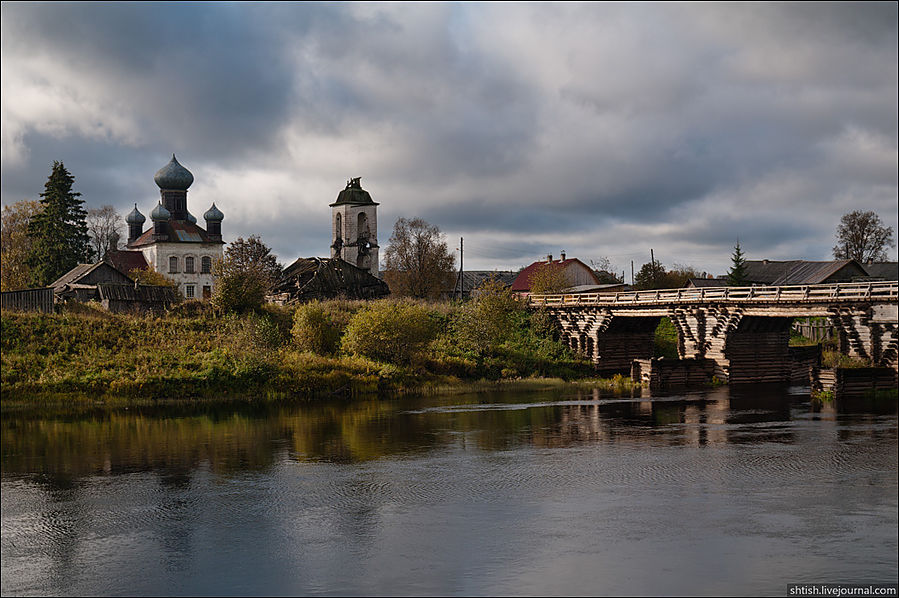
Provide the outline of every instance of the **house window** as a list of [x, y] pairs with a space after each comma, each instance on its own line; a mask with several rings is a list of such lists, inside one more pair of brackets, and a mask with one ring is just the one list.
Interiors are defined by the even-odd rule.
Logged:
[[178, 258], [175, 256], [171, 256], [169, 259], [169, 273], [179, 273], [178, 266]]
[[202, 257], [201, 262], [201, 274], [208, 274], [211, 272], [212, 260], [209, 256], [205, 257]]
[[194, 257], [185, 257], [185, 266], [184, 270], [186, 274], [187, 273], [194, 274]]
[[187, 299], [191, 299], [195, 298], [195, 286], [193, 285], [187, 285], [185, 288], [185, 295]]
[[211, 297], [211, 286], [205, 285], [202, 288], [202, 295], [203, 299], [210, 299]]

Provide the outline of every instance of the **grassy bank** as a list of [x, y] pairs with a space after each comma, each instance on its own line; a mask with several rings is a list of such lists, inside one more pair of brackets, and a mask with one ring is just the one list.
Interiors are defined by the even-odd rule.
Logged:
[[632, 390], [629, 379], [595, 380], [591, 364], [562, 345], [544, 317], [529, 313], [514, 304], [428, 304], [393, 301], [371, 303], [332, 301], [299, 308], [301, 313], [287, 308], [267, 308], [258, 313], [217, 315], [199, 304], [187, 305], [163, 317], [118, 315], [85, 306], [63, 314], [2, 313], [2, 396], [5, 404], [24, 398], [82, 394], [113, 402], [166, 399], [247, 397], [260, 400], [449, 391], [556, 385], [582, 380], [616, 393]]

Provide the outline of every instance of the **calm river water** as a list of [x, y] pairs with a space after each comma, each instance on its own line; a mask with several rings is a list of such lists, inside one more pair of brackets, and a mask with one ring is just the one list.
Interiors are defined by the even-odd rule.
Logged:
[[804, 388], [721, 389], [706, 392], [645, 399], [607, 399], [569, 391], [263, 406], [210, 405], [50, 414], [5, 413], [2, 419], [2, 593], [6, 595], [458, 594], [751, 594], [784, 595], [790, 582], [897, 583], [897, 402], [842, 403], [814, 409]]

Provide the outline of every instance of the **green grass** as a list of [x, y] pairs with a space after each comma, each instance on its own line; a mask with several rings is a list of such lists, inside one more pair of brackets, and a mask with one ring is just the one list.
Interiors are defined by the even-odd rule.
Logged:
[[[83, 305], [61, 314], [3, 312], [0, 316], [0, 378], [4, 408], [26, 397], [87, 396], [100, 403], [165, 400], [251, 398], [255, 400], [277, 400], [288, 398], [350, 397], [386, 394], [427, 393], [453, 387], [486, 388], [578, 381], [615, 392], [628, 392], [632, 386], [628, 379], [611, 381], [595, 380], [591, 362], [573, 353], [550, 335], [538, 333], [524, 309], [511, 312], [508, 329], [485, 348], [474, 350], [456, 341], [453, 324], [462, 306], [421, 304], [434, 320], [434, 339], [413, 356], [392, 362], [350, 353], [316, 354], [293, 342], [293, 310], [268, 307], [256, 314], [216, 316], [212, 311], [200, 309], [173, 313], [163, 317], [110, 314], [97, 307]], [[326, 303], [336, 319], [350, 321], [365, 305], [334, 301]]]
[[667, 359], [678, 359], [679, 355], [678, 350], [678, 337], [676, 329], [674, 325], [668, 317], [662, 317], [655, 333], [654, 348], [654, 357], [664, 357]]

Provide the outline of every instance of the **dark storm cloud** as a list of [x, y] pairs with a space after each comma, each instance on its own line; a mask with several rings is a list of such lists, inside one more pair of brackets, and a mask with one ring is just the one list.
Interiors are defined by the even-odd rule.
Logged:
[[191, 151], [214, 159], [274, 145], [291, 105], [292, 66], [282, 50], [282, 38], [258, 22], [258, 12], [243, 4], [225, 4], [212, 11], [203, 4], [74, 3], [70, 4], [5, 6], [4, 10], [17, 24], [7, 47], [8, 51], [45, 54], [60, 62], [59, 67], [83, 73], [86, 84], [101, 87], [117, 103], [125, 104], [140, 122], [144, 144], [169, 144], [174, 150]]

